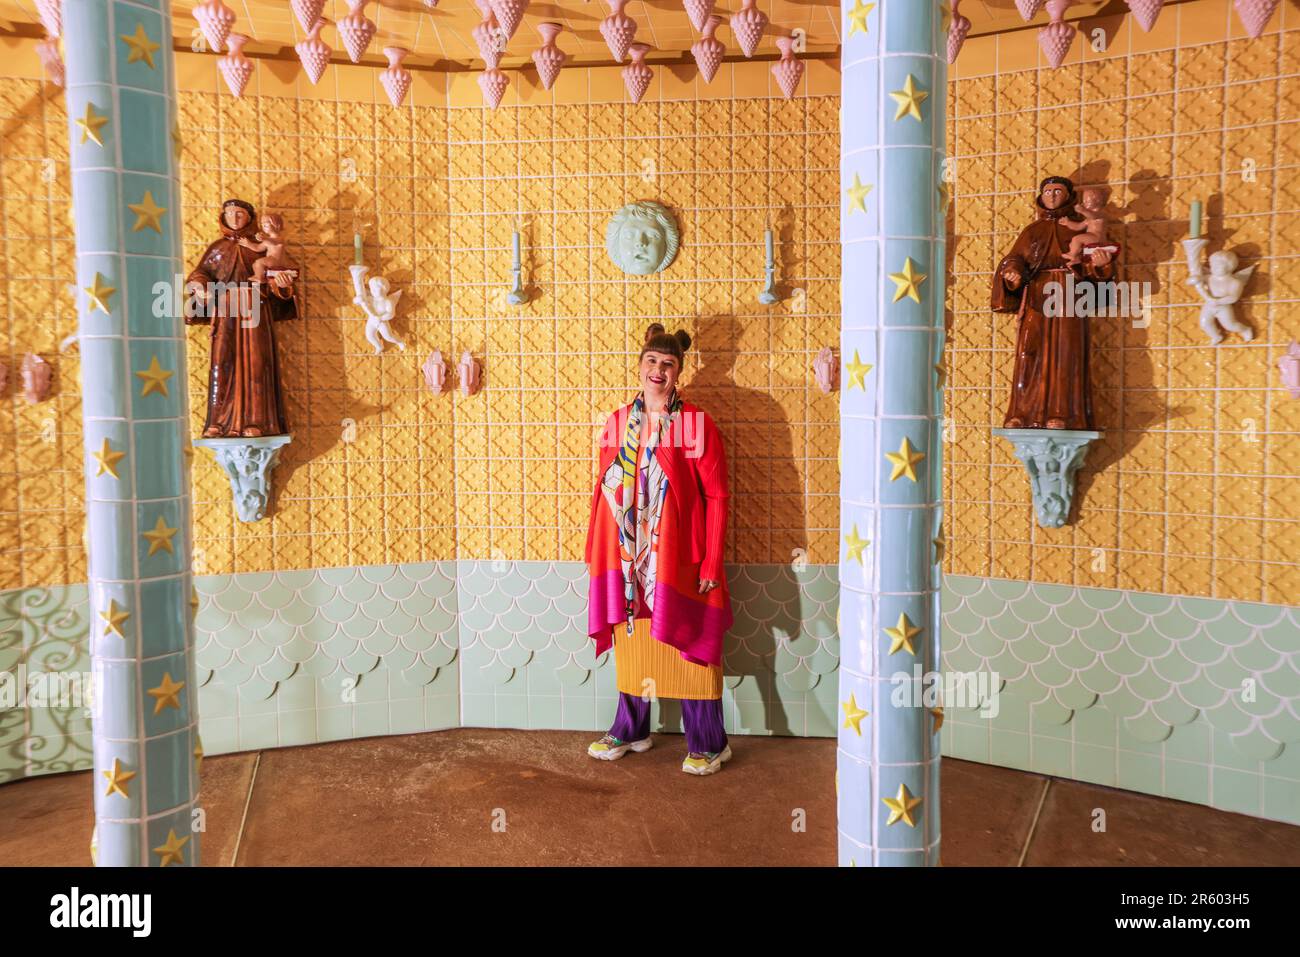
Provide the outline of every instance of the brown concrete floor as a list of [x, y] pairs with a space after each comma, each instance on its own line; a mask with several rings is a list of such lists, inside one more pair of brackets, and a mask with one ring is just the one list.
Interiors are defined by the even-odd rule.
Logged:
[[[682, 737], [658, 734], [654, 750], [607, 764], [584, 756], [592, 733], [460, 729], [426, 734], [377, 738], [207, 758], [203, 765], [203, 806], [208, 814], [202, 861], [212, 865], [833, 865], [836, 858], [833, 739], [737, 738], [734, 757], [721, 774], [700, 778], [681, 773]], [[943, 861], [945, 865], [1290, 865], [1300, 858], [1300, 828], [1159, 798], [945, 758], [943, 769]], [[0, 865], [86, 865], [92, 820], [89, 771], [31, 779], [0, 786]], [[1092, 832], [1093, 809], [1106, 808], [1107, 832]], [[806, 811], [806, 833], [792, 831], [792, 812]]]

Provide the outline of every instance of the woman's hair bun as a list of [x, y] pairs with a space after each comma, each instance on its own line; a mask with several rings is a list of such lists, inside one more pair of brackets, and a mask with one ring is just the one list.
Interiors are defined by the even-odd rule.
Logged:
[[656, 335], [664, 334], [666, 330], [662, 323], [652, 323], [647, 327], [644, 338], [647, 342]]
[[675, 337], [680, 344], [682, 351], [684, 352], [688, 350], [692, 341], [690, 335], [684, 330], [679, 330], [675, 333]]

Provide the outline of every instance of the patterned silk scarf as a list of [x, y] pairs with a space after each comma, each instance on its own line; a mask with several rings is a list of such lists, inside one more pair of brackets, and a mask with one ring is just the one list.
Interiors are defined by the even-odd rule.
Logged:
[[649, 436], [644, 454], [645, 468], [639, 468], [637, 460], [642, 419], [645, 408], [643, 393], [638, 395], [632, 406], [619, 452], [602, 478], [603, 496], [612, 513], [619, 534], [620, 556], [624, 584], [625, 612], [628, 634], [632, 634], [635, 616], [637, 584], [640, 580], [647, 608], [653, 609], [657, 559], [658, 526], [668, 487], [668, 480], [655, 452], [682, 407], [682, 401], [674, 389], [656, 430]]

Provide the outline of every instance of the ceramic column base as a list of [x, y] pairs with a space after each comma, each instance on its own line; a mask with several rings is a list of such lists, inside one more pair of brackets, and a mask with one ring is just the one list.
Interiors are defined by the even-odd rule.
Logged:
[[1089, 445], [1102, 436], [1101, 432], [1048, 429], [994, 429], [993, 434], [1008, 439], [1013, 445], [1015, 454], [1025, 467], [1029, 477], [1035, 510], [1040, 527], [1057, 528], [1066, 524], [1072, 509], [1076, 486], [1076, 473], [1085, 460]]
[[271, 490], [271, 474], [278, 461], [280, 450], [292, 440], [290, 435], [258, 437], [202, 438], [193, 440], [193, 446], [208, 448], [230, 479], [236, 512], [241, 521], [249, 523], [259, 521], [264, 517]]

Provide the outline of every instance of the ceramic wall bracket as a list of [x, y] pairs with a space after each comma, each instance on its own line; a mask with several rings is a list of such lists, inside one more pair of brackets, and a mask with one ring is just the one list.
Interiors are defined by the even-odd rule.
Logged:
[[273, 469], [278, 462], [280, 450], [292, 440], [290, 435], [260, 437], [202, 438], [193, 440], [192, 445], [209, 449], [230, 480], [236, 513], [241, 521], [248, 523], [259, 521], [264, 517], [270, 493]]
[[507, 295], [508, 302], [513, 305], [520, 305], [528, 303], [529, 297], [522, 284], [522, 265], [520, 232], [514, 231], [512, 238], [512, 264], [511, 271], [513, 280], [511, 288]]
[[1101, 432], [1048, 429], [994, 429], [993, 434], [1005, 438], [1012, 443], [1016, 457], [1023, 463], [1029, 477], [1034, 506], [1039, 525], [1046, 528], [1059, 528], [1066, 524], [1072, 508], [1076, 487], [1076, 473], [1083, 464], [1090, 444], [1101, 437]]
[[773, 305], [782, 301], [775, 288], [775, 278], [774, 238], [772, 229], [766, 229], [765, 234], [765, 263], [766, 283], [758, 298], [760, 303], [766, 305]]

